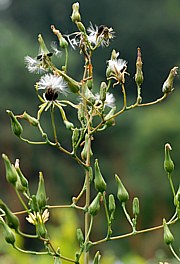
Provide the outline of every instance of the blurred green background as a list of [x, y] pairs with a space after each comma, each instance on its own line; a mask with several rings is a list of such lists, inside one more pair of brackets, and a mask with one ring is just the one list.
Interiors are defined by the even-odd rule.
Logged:
[[[31, 183], [32, 189], [36, 190], [38, 179], [38, 172], [43, 170], [50, 204], [59, 204], [70, 203], [72, 196], [77, 195], [80, 190], [83, 179], [83, 173], [70, 158], [47, 146], [31, 146], [18, 140], [11, 132], [9, 118], [4, 110], [9, 109], [16, 114], [21, 114], [25, 110], [32, 115], [36, 115], [39, 103], [35, 95], [34, 84], [40, 77], [28, 73], [24, 66], [24, 56], [28, 55], [35, 57], [38, 51], [37, 36], [40, 32], [46, 41], [47, 45], [56, 40], [50, 29], [52, 23], [63, 32], [67, 34], [77, 30], [70, 19], [72, 0], [60, 0], [0, 0], [0, 79], [1, 83], [0, 110], [0, 152], [8, 155], [13, 162], [16, 158], [20, 159], [22, 170]], [[162, 224], [162, 217], [169, 219], [173, 212], [173, 200], [166, 175], [163, 170], [164, 144], [168, 142], [172, 145], [173, 150], [172, 155], [175, 163], [174, 182], [178, 189], [180, 170], [180, 120], [179, 116], [180, 106], [179, 75], [175, 82], [175, 91], [161, 104], [151, 107], [132, 110], [117, 118], [116, 126], [96, 135], [93, 150], [95, 158], [99, 158], [100, 167], [109, 185], [109, 192], [116, 193], [114, 174], [118, 174], [125, 184], [130, 194], [129, 210], [131, 210], [131, 202], [134, 196], [140, 197], [141, 215], [139, 221], [139, 229]], [[180, 66], [180, 0], [153, 0], [149, 1], [139, 0], [111, 0], [87, 1], [79, 0], [83, 23], [88, 27], [90, 22], [99, 25], [104, 24], [114, 29], [116, 35], [109, 48], [98, 49], [93, 59], [96, 86], [105, 79], [106, 62], [110, 57], [113, 48], [120, 52], [120, 57], [128, 61], [128, 71], [131, 75], [126, 79], [126, 84], [129, 104], [135, 102], [136, 90], [133, 78], [135, 71], [136, 49], [141, 46], [143, 61], [144, 80], [142, 93], [144, 102], [154, 100], [162, 95], [162, 85], [170, 70], [174, 66]], [[131, 264], [155, 263], [166, 260], [173, 264], [177, 263], [172, 257], [168, 249], [162, 243], [163, 230], [100, 246], [100, 250], [105, 256], [102, 263]], [[53, 211], [49, 225], [54, 243], [62, 248], [69, 254], [74, 254], [77, 248], [76, 241], [71, 241], [76, 227], [80, 225], [80, 219], [72, 212]], [[52, 259], [26, 256], [18, 254], [5, 244], [2, 237], [0, 243], [0, 263], [5, 264], [30, 263], [53, 263]], [[0, 159], [0, 189], [1, 197], [10, 207], [14, 211], [22, 209], [11, 187], [5, 183], [4, 163]], [[79, 70], [82, 65], [82, 59], [78, 50], [74, 51], [70, 48], [70, 74], [80, 81], [83, 69]], [[114, 233], [124, 233], [130, 230], [119, 208], [116, 216], [117, 218], [113, 227]], [[93, 239], [103, 237], [105, 230], [101, 219], [97, 217]], [[23, 241], [19, 239], [19, 243], [25, 248], [41, 248], [40, 244], [29, 241]], [[175, 248], [178, 249], [180, 244], [179, 234], [180, 228], [177, 224], [172, 230], [175, 235]], [[36, 139], [36, 131], [28, 127], [25, 132], [27, 136]], [[22, 215], [21, 220], [23, 228], [27, 230], [29, 226]], [[119, 97], [119, 90], [114, 88], [113, 93]], [[64, 137], [64, 144], [68, 147], [68, 138]], [[64, 234], [68, 234], [68, 241], [64, 242]], [[67, 132], [62, 129], [61, 134], [65, 136]], [[71, 121], [73, 117], [71, 111], [69, 117]]]

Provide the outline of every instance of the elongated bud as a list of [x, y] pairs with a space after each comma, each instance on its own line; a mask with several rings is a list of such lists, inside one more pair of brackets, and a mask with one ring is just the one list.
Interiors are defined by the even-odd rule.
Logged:
[[[85, 136], [85, 141], [83, 149], [81, 153], [81, 156], [83, 160], [86, 160], [88, 151], [89, 151], [89, 136], [87, 133]], [[92, 156], [92, 151], [90, 147], [90, 156]]]
[[20, 223], [19, 222], [19, 218], [18, 220], [17, 216], [15, 216], [7, 206], [1, 199], [0, 201], [0, 207], [5, 213], [7, 223], [9, 227], [16, 230], [17, 231], [19, 227]]
[[93, 179], [93, 171], [92, 167], [90, 167], [88, 168], [89, 172], [89, 179], [91, 183]]
[[180, 184], [177, 192], [174, 198], [174, 204], [176, 207], [180, 206]]
[[46, 46], [41, 34], [38, 35], [38, 40], [40, 48], [39, 53], [40, 55], [44, 54], [48, 54], [49, 52], [49, 51]]
[[0, 218], [0, 224], [2, 225], [5, 237], [6, 242], [10, 244], [14, 245], [15, 241], [15, 236], [11, 229], [9, 228], [3, 220], [4, 219]]
[[116, 181], [118, 185], [118, 188], [117, 197], [121, 203], [125, 203], [129, 198], [129, 195], [126, 189], [118, 176], [119, 175], [115, 175]]
[[81, 21], [81, 17], [79, 11], [79, 3], [77, 2], [73, 4], [72, 7], [73, 11], [71, 16], [72, 22], [80, 22]]
[[15, 166], [15, 168], [18, 174], [21, 184], [25, 191], [26, 190], [28, 189], [28, 181], [23, 174], [19, 166], [19, 161], [20, 160], [16, 159]]
[[11, 121], [11, 127], [14, 134], [18, 137], [20, 137], [23, 131], [23, 129], [21, 125], [17, 119], [12, 112], [13, 111], [6, 110], [6, 111], [10, 117]]
[[43, 175], [42, 172], [39, 172], [39, 180], [38, 189], [36, 195], [37, 204], [38, 204], [40, 211], [42, 208], [43, 210], [46, 205], [47, 201], [45, 188]]
[[25, 112], [19, 117], [25, 119], [27, 121], [33, 126], [38, 126], [39, 122], [37, 119], [31, 116]]
[[136, 218], [139, 214], [140, 210], [139, 205], [139, 201], [138, 197], [134, 197], [133, 202], [133, 214]]
[[14, 187], [16, 183], [16, 182], [18, 178], [18, 175], [16, 170], [14, 166], [14, 165], [11, 164], [9, 158], [4, 154], [2, 154], [2, 157], [4, 161], [6, 170], [6, 177], [7, 181], [13, 185]]
[[95, 187], [97, 191], [103, 193], [106, 189], [106, 183], [101, 173], [98, 162], [98, 158], [97, 160], [96, 158], [94, 166], [95, 172], [95, 177], [94, 181]]
[[163, 85], [162, 90], [163, 93], [168, 93], [172, 92], [174, 88], [173, 89], [173, 84], [175, 76], [177, 75], [178, 67], [173, 67], [170, 71], [168, 78], [166, 80]]
[[97, 251], [94, 257], [93, 262], [92, 264], [99, 264], [100, 262], [101, 255], [100, 255], [99, 251]]
[[137, 50], [137, 55], [136, 68], [135, 81], [137, 85], [137, 86], [141, 86], [141, 83], [142, 85], [144, 79], [142, 70], [142, 66], [143, 62], [142, 64], [141, 51], [139, 47]]
[[59, 44], [61, 48], [67, 48], [68, 47], [68, 43], [64, 37], [62, 35], [58, 29], [56, 29], [54, 25], [51, 25], [51, 29], [53, 32], [57, 37], [59, 41]]
[[103, 103], [106, 99], [107, 87], [107, 84], [104, 82], [102, 82], [100, 86], [100, 99]]
[[167, 224], [165, 219], [163, 219], [164, 234], [164, 242], [168, 245], [172, 244], [174, 240], [174, 238]]
[[89, 81], [88, 79], [86, 83], [89, 90], [92, 90], [93, 86], [93, 79], [89, 79]]
[[40, 211], [39, 206], [37, 202], [36, 195], [32, 195], [31, 200], [29, 203], [30, 209], [34, 212], [39, 212]]
[[76, 24], [79, 30], [80, 31], [85, 34], [86, 34], [86, 30], [85, 27], [82, 22], [76, 22]]
[[72, 136], [72, 146], [75, 147], [78, 141], [80, 134], [80, 132], [76, 127], [73, 131]]
[[114, 196], [115, 195], [111, 194], [109, 196], [109, 208], [110, 218], [113, 219], [114, 219], [114, 215], [116, 208], [116, 206]]
[[74, 128], [74, 124], [68, 121], [69, 120], [64, 120], [64, 123], [66, 127], [68, 130], [72, 130]]
[[174, 164], [172, 160], [170, 154], [171, 149], [172, 151], [171, 145], [167, 143], [166, 145], [165, 143], [165, 155], [164, 166], [164, 170], [168, 173], [172, 173], [174, 170]]
[[93, 216], [94, 216], [99, 212], [100, 208], [100, 199], [102, 195], [100, 194], [102, 193], [98, 193], [97, 195], [91, 203], [88, 209], [89, 214]]
[[80, 245], [82, 245], [84, 242], [84, 236], [81, 229], [79, 227], [76, 231], [76, 233], [77, 239]]

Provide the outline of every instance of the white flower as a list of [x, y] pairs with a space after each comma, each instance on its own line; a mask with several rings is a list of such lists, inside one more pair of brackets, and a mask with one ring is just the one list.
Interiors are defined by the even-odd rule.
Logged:
[[45, 90], [45, 95], [44, 93], [45, 100], [49, 101], [53, 101], [57, 99], [58, 95], [58, 93], [63, 93], [61, 94], [67, 95], [68, 91], [67, 88], [67, 84], [63, 78], [64, 77], [58, 76], [56, 76], [52, 74], [47, 74], [43, 76], [42, 76], [37, 84], [38, 90], [42, 89]]
[[[111, 71], [114, 73], [120, 72], [127, 68], [127, 61], [126, 61], [122, 59], [119, 59], [115, 58], [117, 59], [112, 59], [108, 61], [108, 65]], [[117, 58], [119, 55], [119, 53], [117, 53]]]
[[[115, 107], [115, 98], [113, 94], [108, 92], [106, 94], [106, 98], [104, 104], [106, 106], [110, 107], [111, 108]], [[100, 94], [97, 94], [95, 95], [96, 101], [95, 105], [96, 104], [97, 104], [101, 102], [100, 99]]]
[[114, 39], [114, 33], [112, 28], [109, 28], [103, 25], [102, 25], [98, 27], [97, 25], [93, 26], [91, 23], [90, 26], [87, 30], [89, 34], [88, 37], [89, 42], [94, 45], [97, 46], [95, 45], [109, 46], [109, 42], [113, 37]]
[[42, 67], [42, 63], [36, 59], [29, 56], [26, 56], [24, 59], [26, 66], [26, 67], [30, 73], [42, 74], [43, 73], [47, 71], [47, 70]]
[[36, 225], [38, 223], [42, 224], [43, 223], [47, 222], [49, 218], [49, 213], [48, 209], [45, 209], [43, 213], [41, 215], [39, 212], [29, 213], [28, 217], [26, 217], [26, 220], [30, 223], [34, 225]]

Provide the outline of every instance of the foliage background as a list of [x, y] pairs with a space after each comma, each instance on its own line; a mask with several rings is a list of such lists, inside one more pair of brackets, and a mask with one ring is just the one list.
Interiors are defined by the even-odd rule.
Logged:
[[[70, 19], [72, 0], [67, 0], [30, 0], [0, 0], [0, 87], [1, 91], [0, 102], [0, 152], [8, 155], [13, 162], [16, 158], [20, 158], [22, 169], [31, 183], [32, 189], [36, 189], [38, 178], [38, 171], [43, 171], [51, 204], [65, 203], [70, 202], [72, 196], [77, 194], [82, 183], [83, 176], [81, 168], [77, 168], [74, 162], [64, 155], [47, 147], [26, 145], [12, 135], [9, 120], [5, 110], [10, 109], [18, 115], [25, 110], [34, 116], [39, 105], [33, 86], [38, 77], [29, 74], [24, 67], [24, 55], [36, 56], [38, 50], [37, 35], [41, 32], [49, 45], [55, 39], [50, 29], [50, 25], [55, 24], [63, 33], [70, 33], [76, 29]], [[174, 178], [177, 187], [180, 173], [179, 159], [180, 155], [180, 124], [179, 119], [180, 103], [180, 83], [177, 77], [175, 84], [176, 89], [166, 101], [154, 107], [132, 110], [117, 118], [116, 126], [96, 136], [93, 150], [96, 158], [98, 157], [105, 177], [109, 185], [109, 192], [116, 192], [115, 186], [114, 173], [118, 174], [122, 179], [131, 195], [131, 201], [135, 195], [140, 197], [141, 214], [138, 227], [143, 228], [160, 224], [163, 217], [169, 218], [172, 213], [172, 197], [166, 176], [163, 170], [164, 146], [166, 142], [172, 143], [173, 151], [172, 155], [176, 164]], [[79, 0], [83, 23], [88, 26], [90, 21], [94, 24], [112, 26], [116, 33], [116, 37], [109, 48], [98, 49], [94, 58], [94, 72], [96, 72], [96, 87], [104, 78], [107, 61], [113, 48], [120, 52], [120, 57], [128, 61], [128, 71], [131, 75], [127, 80], [128, 103], [134, 102], [136, 90], [133, 79], [135, 71], [136, 49], [141, 46], [143, 56], [145, 80], [143, 86], [143, 95], [144, 101], [152, 100], [162, 95], [161, 88], [171, 67], [180, 65], [179, 49], [180, 45], [180, 35], [179, 31], [180, 19], [180, 0], [153, 0], [149, 1], [139, 0], [111, 0], [87, 1]], [[106, 263], [115, 263], [115, 259], [119, 259], [116, 263], [147, 263], [157, 263], [157, 260], [168, 260], [171, 256], [162, 242], [162, 231], [159, 231], [110, 244], [103, 245], [102, 251], [106, 251]], [[67, 215], [64, 220], [61, 213], [53, 212], [52, 220], [49, 224], [57, 244], [63, 239], [64, 231], [69, 232], [69, 239], [66, 251], [76, 247], [76, 242], [69, 244], [74, 232], [73, 228], [75, 216]], [[19, 210], [20, 206], [12, 190], [5, 182], [4, 164], [0, 160], [0, 190], [1, 196], [14, 211]], [[19, 255], [4, 244], [1, 238], [0, 247], [0, 260], [2, 264], [7, 263], [13, 264], [26, 262], [33, 263], [33, 257]], [[82, 65], [82, 59], [78, 53], [70, 50], [70, 71], [75, 78], [80, 79], [82, 74], [79, 70]], [[129, 228], [118, 210], [114, 231], [124, 233]], [[97, 219], [97, 226], [93, 236], [101, 237], [103, 233], [101, 219]], [[34, 246], [37, 248], [41, 245], [25, 241], [20, 241], [26, 248]], [[176, 235], [175, 246], [180, 245], [180, 239], [178, 235], [178, 229], [172, 228]], [[36, 137], [35, 131], [28, 128], [26, 135]], [[22, 216], [21, 220], [24, 229], [30, 228]], [[47, 263], [51, 260], [38, 259], [38, 263]], [[112, 92], [120, 97], [120, 90], [116, 89]], [[56, 232], [58, 223], [60, 223], [59, 232]], [[68, 139], [65, 138], [64, 144], [68, 145]], [[66, 134], [62, 127], [62, 134]]]

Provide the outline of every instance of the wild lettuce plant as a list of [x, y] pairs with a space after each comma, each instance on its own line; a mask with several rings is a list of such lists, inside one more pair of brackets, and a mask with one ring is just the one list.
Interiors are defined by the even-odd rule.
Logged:
[[[97, 26], [92, 24], [86, 29], [81, 19], [78, 2], [72, 5], [71, 21], [77, 26], [77, 31], [68, 35], [63, 33], [52, 24], [51, 28], [52, 32], [57, 37], [58, 45], [53, 44], [50, 51], [47, 47], [41, 34], [38, 35], [39, 51], [35, 57], [25, 56], [25, 63], [29, 72], [40, 75], [35, 85], [35, 92], [40, 102], [39, 109], [35, 118], [26, 112], [16, 116], [12, 111], [6, 110], [10, 118], [13, 133], [21, 140], [32, 145], [41, 144], [53, 147], [71, 157], [82, 169], [84, 176], [83, 186], [78, 195], [73, 194], [72, 203], [65, 205], [50, 205], [47, 199], [44, 178], [42, 172], [39, 173], [39, 181], [37, 192], [33, 195], [27, 179], [21, 171], [18, 158], [13, 165], [6, 154], [2, 155], [6, 170], [6, 179], [13, 187], [22, 205], [22, 213], [26, 215], [26, 220], [35, 227], [34, 235], [22, 232], [18, 214], [12, 212], [4, 202], [0, 199], [0, 224], [4, 232], [4, 237], [7, 243], [11, 244], [15, 249], [23, 253], [39, 255], [51, 255], [55, 264], [65, 263], [92, 263], [96, 264], [100, 263], [101, 254], [98, 249], [99, 245], [108, 241], [114, 241], [159, 229], [164, 229], [164, 241], [170, 248], [175, 258], [180, 262], [180, 258], [173, 248], [173, 242], [174, 238], [170, 230], [171, 225], [177, 223], [180, 217], [180, 189], [173, 185], [172, 173], [174, 169], [174, 164], [170, 155], [171, 148], [170, 144], [165, 144], [165, 152], [164, 169], [167, 174], [174, 201], [174, 215], [168, 220], [162, 217], [161, 225], [141, 230], [137, 229], [137, 223], [140, 212], [140, 202], [137, 196], [132, 199], [132, 212], [128, 212], [127, 205], [130, 195], [119, 176], [116, 174], [114, 180], [118, 186], [113, 193], [109, 193], [106, 181], [99, 164], [99, 159], [94, 159], [93, 144], [96, 140], [95, 135], [115, 125], [116, 118], [128, 110], [140, 107], [146, 107], [154, 105], [163, 101], [173, 92], [173, 80], [177, 74], [178, 67], [173, 67], [163, 85], [162, 90], [162, 96], [154, 101], [144, 103], [141, 93], [141, 89], [143, 82], [143, 67], [141, 49], [137, 47], [136, 73], [133, 78], [137, 87], [137, 96], [135, 101], [132, 105], [127, 105], [126, 86], [126, 76], [130, 75], [128, 71], [128, 62], [121, 58], [118, 51], [112, 50], [110, 57], [107, 61], [106, 74], [99, 87], [95, 84], [92, 60], [94, 52], [101, 47], [108, 48], [114, 36], [113, 28], [103, 25]], [[77, 227], [77, 240], [79, 244], [79, 249], [75, 254], [73, 259], [61, 252], [61, 243], [59, 248], [54, 247], [46, 224], [53, 208], [64, 208], [77, 210], [84, 220], [84, 227]], [[84, 61], [82, 77], [78, 80], [72, 77], [69, 71], [69, 49], [78, 49], [81, 57]], [[114, 234], [112, 226], [115, 216], [115, 212], [121, 206], [125, 216], [131, 228], [131, 232], [123, 234]], [[41, 241], [45, 250], [39, 252], [21, 249], [16, 242], [16, 234]], [[96, 216], [100, 210], [105, 210], [105, 218], [101, 220], [107, 227], [106, 235], [99, 240], [92, 240], [91, 235], [96, 224]], [[23, 128], [20, 121], [25, 120], [39, 132], [43, 140], [37, 142], [23, 136]], [[70, 148], [68, 149], [63, 146], [62, 140], [57, 132], [63, 125], [71, 134]], [[42, 124], [42, 114], [50, 113], [53, 138], [49, 137]], [[122, 103], [122, 107], [116, 103], [117, 99], [113, 93], [113, 89], [118, 89]], [[71, 120], [65, 110], [70, 106], [72, 114], [78, 118]], [[61, 67], [57, 67], [54, 63], [54, 56], [60, 56]], [[57, 110], [62, 118], [57, 120], [55, 116]], [[91, 248], [96, 250], [95, 256], [91, 256]], [[84, 205], [81, 205], [83, 196], [85, 201]], [[63, 52], [65, 60], [61, 62]], [[92, 189], [95, 194], [92, 198]]]

